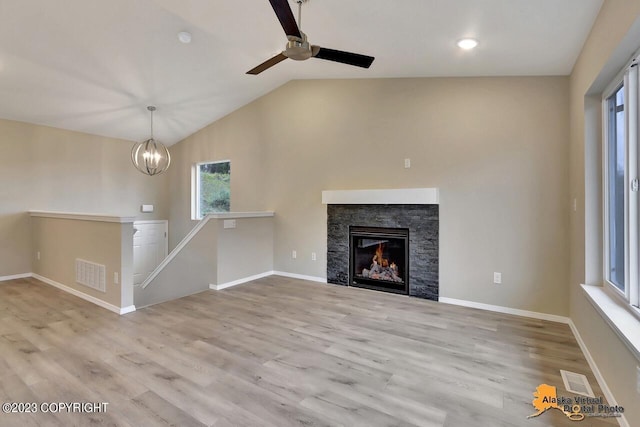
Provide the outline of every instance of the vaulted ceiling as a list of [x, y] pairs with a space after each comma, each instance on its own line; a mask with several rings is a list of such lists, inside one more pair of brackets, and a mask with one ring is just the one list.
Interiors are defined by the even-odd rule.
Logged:
[[[362, 69], [312, 58], [303, 62], [287, 60], [255, 77], [244, 73], [284, 49], [286, 39], [268, 0], [223, 1], [219, 0], [0, 0], [0, 118], [16, 120], [136, 141], [149, 137], [148, 105], [156, 105], [155, 138], [170, 145], [292, 79], [418, 77], [443, 76], [569, 75], [603, 0], [368, 0], [364, 1], [310, 0], [303, 6], [302, 28], [313, 44], [376, 56], [371, 69]], [[462, 52], [454, 43], [462, 37], [476, 37], [480, 43], [476, 49]], [[176, 36], [181, 30], [192, 33], [192, 43], [183, 45]]]

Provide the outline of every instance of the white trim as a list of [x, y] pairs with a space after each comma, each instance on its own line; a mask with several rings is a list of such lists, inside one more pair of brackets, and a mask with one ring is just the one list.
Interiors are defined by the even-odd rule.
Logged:
[[255, 280], [273, 275], [275, 273], [272, 271], [266, 272], [251, 276], [225, 283], [216, 285], [217, 284], [209, 284], [209, 288], [213, 290], [221, 290], [241, 284], [249, 282]]
[[106, 302], [102, 300], [87, 294], [55, 281], [37, 274], [33, 273], [32, 277], [40, 281], [55, 287], [63, 291], [85, 300], [120, 315], [135, 311], [137, 309], [133, 305], [121, 308]]
[[269, 271], [244, 278], [218, 285], [214, 284], [210, 284], [209, 288], [213, 290], [220, 290], [262, 278], [274, 275], [298, 279], [312, 281], [327, 284], [327, 279], [322, 277], [310, 276], [293, 273], [284, 272], [280, 271]]
[[[600, 387], [610, 406], [614, 406], [617, 405], [616, 400], [608, 386], [595, 361], [591, 355], [576, 326], [570, 318], [568, 324], [572, 331], [578, 344], [582, 351]], [[623, 413], [621, 417], [616, 417], [621, 427], [631, 427]]]
[[600, 315], [616, 334], [638, 361], [640, 361], [640, 334], [638, 334], [638, 328], [640, 324], [640, 320], [638, 317], [638, 310], [631, 306], [623, 299], [621, 295], [610, 295], [610, 291], [602, 287], [590, 285], [581, 285], [589, 301]]
[[136, 223], [143, 224], [168, 224], [168, 220], [135, 220], [134, 222], [134, 226]]
[[123, 307], [119, 309], [119, 314], [122, 315], [137, 311], [135, 305], [131, 305], [129, 306]]
[[54, 212], [46, 211], [30, 210], [29, 213], [31, 217], [38, 217], [62, 219], [67, 219], [87, 221], [91, 221], [115, 223], [132, 223], [136, 220], [134, 216], [118, 216], [103, 214], [74, 213], [64, 212]]
[[501, 306], [492, 305], [470, 301], [456, 299], [450, 298], [440, 297], [438, 302], [455, 305], [473, 308], [490, 311], [538, 319], [567, 324], [571, 321], [568, 317], [550, 314], [517, 309]]
[[201, 220], [200, 216], [199, 197], [200, 192], [198, 175], [199, 173], [199, 168], [197, 164], [193, 164], [191, 170], [191, 220]]
[[206, 216], [215, 219], [228, 219], [251, 218], [274, 217], [275, 213], [272, 211], [261, 211], [259, 212], [237, 212], [215, 213], [209, 214]]
[[322, 204], [439, 204], [439, 188], [407, 188], [408, 189], [352, 190], [344, 190], [322, 191]]
[[327, 283], [327, 279], [322, 277], [303, 275], [295, 273], [284, 272], [282, 271], [273, 271], [273, 275], [283, 276], [286, 277], [304, 280], [317, 282], [326, 284]]
[[4, 276], [0, 276], [0, 282], [6, 281], [19, 279], [28, 278], [32, 277], [32, 273], [25, 273], [21, 274], [12, 275]]

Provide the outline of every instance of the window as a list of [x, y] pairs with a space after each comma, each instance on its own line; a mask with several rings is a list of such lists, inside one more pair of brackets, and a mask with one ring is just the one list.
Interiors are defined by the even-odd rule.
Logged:
[[625, 199], [624, 195], [625, 185], [625, 148], [626, 144], [624, 122], [624, 86], [620, 86], [617, 91], [608, 98], [606, 102], [608, 111], [607, 123], [608, 127], [607, 138], [608, 172], [607, 177], [608, 187], [609, 248], [608, 252], [609, 260], [609, 281], [624, 293], [625, 289], [625, 226], [624, 222], [625, 212]]
[[639, 149], [638, 132], [638, 90], [639, 86], [637, 61], [634, 59], [629, 67], [624, 71], [624, 75], [613, 82], [610, 90], [606, 91], [603, 98], [603, 137], [604, 219], [604, 247], [605, 279], [612, 289], [632, 305], [638, 307], [640, 284], [640, 230], [638, 186]]
[[216, 162], [199, 163], [193, 166], [192, 173], [192, 219], [201, 219], [210, 213], [229, 212], [230, 208], [230, 161], [220, 161]]

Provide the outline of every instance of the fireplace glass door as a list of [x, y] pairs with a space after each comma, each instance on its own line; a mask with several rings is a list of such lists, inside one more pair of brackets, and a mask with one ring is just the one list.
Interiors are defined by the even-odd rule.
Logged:
[[408, 294], [409, 229], [391, 228], [361, 227], [352, 226], [349, 230], [350, 238], [350, 285], [372, 289], [404, 294]]

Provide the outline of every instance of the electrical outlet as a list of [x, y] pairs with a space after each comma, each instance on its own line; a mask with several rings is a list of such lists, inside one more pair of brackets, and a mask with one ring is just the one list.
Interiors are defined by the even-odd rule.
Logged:
[[37, 260], [40, 260], [41, 259], [41, 255], [40, 251], [37, 251]]
[[410, 158], [405, 158], [404, 161], [404, 167], [408, 169], [409, 168], [411, 167], [411, 162]]
[[297, 252], [298, 251], [294, 250], [292, 252], [292, 259], [296, 259], [297, 257]]
[[317, 256], [315, 252], [312, 252], [311, 255], [311, 259], [312, 261], [316, 261], [317, 260]]
[[493, 280], [495, 284], [501, 284], [502, 282], [501, 273], [499, 272], [494, 272], [494, 278]]
[[118, 272], [114, 272], [114, 284], [118, 284], [119, 282], [119, 276]]

